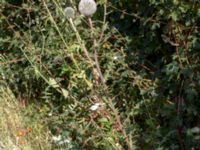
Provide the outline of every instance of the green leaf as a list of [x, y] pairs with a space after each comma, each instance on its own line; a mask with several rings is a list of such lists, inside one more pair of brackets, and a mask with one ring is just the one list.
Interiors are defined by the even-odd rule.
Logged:
[[69, 96], [69, 92], [65, 89], [61, 88], [63, 89], [61, 89], [64, 97], [67, 98]]
[[53, 87], [54, 88], [58, 88], [59, 86], [56, 80], [52, 78], [49, 78], [49, 85]]
[[173, 19], [171, 20], [178, 21], [179, 20], [177, 12], [173, 11], [170, 15], [170, 17]]

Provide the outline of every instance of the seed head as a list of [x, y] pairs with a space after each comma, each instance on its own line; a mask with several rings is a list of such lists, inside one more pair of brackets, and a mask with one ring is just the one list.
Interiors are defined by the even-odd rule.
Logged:
[[93, 0], [81, 0], [79, 4], [79, 10], [83, 15], [87, 16], [91, 16], [96, 12], [97, 8], [96, 2]]
[[67, 18], [68, 19], [76, 17], [75, 16], [75, 12], [73, 8], [71, 7], [66, 7], [64, 10], [64, 14]]

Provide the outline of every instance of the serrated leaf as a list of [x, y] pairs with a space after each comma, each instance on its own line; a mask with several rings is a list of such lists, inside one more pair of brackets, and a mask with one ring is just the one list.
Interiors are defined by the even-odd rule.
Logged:
[[69, 94], [69, 92], [65, 89], [61, 88], [63, 89], [61, 89], [64, 97], [67, 98]]
[[49, 85], [53, 87], [54, 88], [58, 88], [59, 86], [55, 79], [51, 78], [49, 78]]

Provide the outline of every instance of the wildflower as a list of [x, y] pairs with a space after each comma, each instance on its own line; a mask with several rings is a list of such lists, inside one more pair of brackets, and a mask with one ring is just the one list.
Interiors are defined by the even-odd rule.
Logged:
[[118, 143], [114, 144], [117, 146], [115, 147], [120, 147], [120, 144]]
[[92, 111], [95, 111], [100, 108], [100, 107], [104, 105], [104, 103], [96, 103], [90, 107], [91, 112]]
[[58, 142], [61, 141], [62, 137], [61, 139], [61, 135], [57, 135], [59, 136], [53, 136], [52, 139], [56, 144]]
[[81, 0], [79, 4], [79, 10], [83, 15], [87, 16], [91, 16], [96, 12], [97, 8], [96, 2], [93, 0]]
[[73, 18], [72, 19], [75, 17], [75, 12], [73, 8], [71, 7], [67, 7], [64, 9], [64, 13], [67, 19]]
[[19, 137], [25, 136], [26, 132], [22, 131], [17, 131], [16, 135]]
[[118, 56], [114, 56], [113, 59], [116, 60], [118, 59]]
[[21, 145], [25, 145], [27, 142], [24, 140], [23, 140], [18, 143]]
[[52, 116], [53, 115], [51, 111], [49, 114], [48, 112], [48, 116]]
[[28, 127], [27, 130], [28, 133], [32, 132], [32, 128], [30, 127]]
[[70, 140], [66, 139], [64, 140], [63, 140], [59, 142], [58, 141], [58, 145], [69, 144], [70, 142]]

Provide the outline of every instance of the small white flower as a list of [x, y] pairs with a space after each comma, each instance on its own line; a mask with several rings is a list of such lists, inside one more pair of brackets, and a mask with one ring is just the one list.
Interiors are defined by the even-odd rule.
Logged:
[[47, 114], [49, 115], [47, 116], [52, 116], [52, 112], [51, 112]]
[[96, 2], [93, 0], [81, 0], [79, 4], [79, 10], [83, 15], [87, 16], [91, 16], [96, 12], [97, 8]]
[[100, 108], [100, 107], [104, 105], [104, 103], [96, 103], [94, 104], [90, 107], [90, 108], [91, 111], [95, 111]]
[[100, 104], [98, 103], [96, 103], [90, 107], [90, 110], [95, 111], [99, 108]]
[[64, 140], [59, 142], [58, 145], [69, 144], [70, 142], [70, 140], [66, 139]]
[[[17, 146], [15, 144], [13, 150], [19, 150]], [[1, 150], [1, 147], [0, 149]]]
[[114, 56], [113, 59], [116, 60], [118, 59], [118, 56]]
[[118, 143], [116, 143], [116, 147], [120, 147], [120, 144]]
[[53, 136], [52, 139], [55, 143], [59, 142], [62, 138], [61, 139], [61, 135], [57, 135], [59, 136]]

